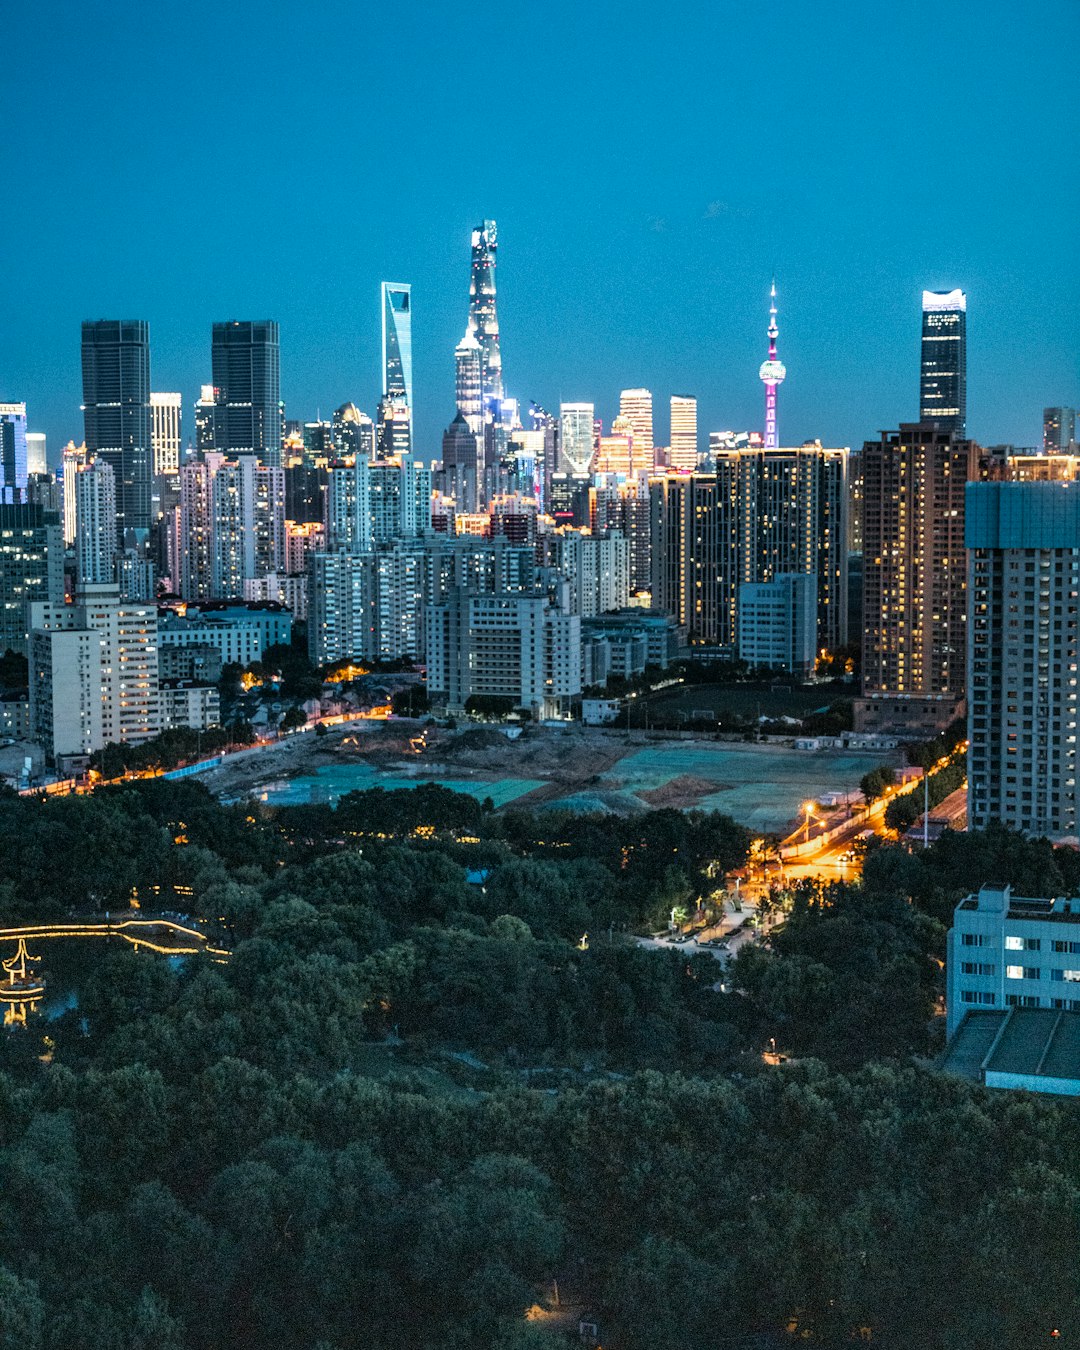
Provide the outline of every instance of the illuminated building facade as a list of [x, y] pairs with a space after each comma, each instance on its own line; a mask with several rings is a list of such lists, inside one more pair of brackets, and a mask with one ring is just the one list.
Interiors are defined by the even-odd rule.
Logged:
[[382, 346], [382, 395], [378, 411], [377, 453], [380, 459], [410, 453], [412, 441], [411, 423], [413, 406], [412, 342], [411, 333], [411, 285], [383, 281], [381, 288]]
[[786, 377], [786, 368], [778, 358], [777, 351], [778, 330], [775, 281], [770, 289], [770, 318], [767, 333], [769, 341], [768, 356], [759, 369], [759, 376], [766, 387], [766, 408], [764, 446], [767, 451], [779, 448], [777, 416], [777, 389]]
[[152, 521], [152, 431], [150, 405], [150, 353], [148, 324], [144, 321], [97, 320], [83, 323], [81, 354], [85, 443], [89, 457], [106, 461], [113, 470], [116, 485], [117, 531], [120, 542], [146, 542]]
[[668, 461], [670, 469], [694, 472], [698, 465], [698, 444], [697, 399], [684, 395], [670, 397], [670, 438]]
[[152, 467], [154, 476], [175, 475], [179, 469], [181, 437], [181, 420], [182, 396], [178, 393], [150, 393], [152, 454]]
[[275, 320], [216, 322], [212, 328], [212, 375], [214, 402], [213, 429], [215, 450], [228, 456], [253, 455], [264, 465], [278, 467], [282, 464], [283, 426], [280, 392], [280, 360], [279, 327]]
[[75, 548], [77, 576], [80, 584], [110, 584], [116, 581], [116, 565], [118, 554], [116, 534], [116, 503], [115, 480], [111, 465], [100, 459], [79, 468], [75, 475], [76, 528]]
[[1043, 450], [1046, 455], [1075, 454], [1077, 449], [1076, 436], [1076, 409], [1069, 407], [1047, 407], [1043, 413]]
[[968, 599], [968, 828], [983, 829], [996, 821], [1031, 835], [1077, 843], [1077, 740], [1080, 718], [1080, 483], [1044, 481], [968, 484], [966, 491], [965, 531], [969, 562]]
[[877, 703], [856, 709], [857, 729], [932, 729], [936, 722], [946, 723], [954, 716], [965, 687], [966, 620], [965, 487], [978, 476], [979, 448], [938, 425], [911, 423], [864, 444], [862, 451], [864, 592], [863, 703], [872, 698]]
[[[654, 438], [653, 425], [653, 395], [647, 388], [621, 390], [620, 397], [619, 416], [628, 420], [633, 439], [636, 453], [641, 456], [643, 461], [641, 467], [651, 470], [653, 466]], [[644, 464], [646, 457], [649, 462]]]
[[63, 561], [64, 553], [61, 525], [58, 515], [37, 505], [0, 503], [0, 653], [10, 650], [20, 654], [27, 654], [27, 605], [35, 601], [63, 603], [64, 591]]
[[0, 504], [12, 505], [26, 501], [28, 471], [28, 457], [25, 402], [0, 403]]
[[961, 289], [945, 292], [923, 291], [922, 296], [921, 379], [920, 384], [920, 422], [935, 423], [941, 430], [954, 433], [962, 441], [966, 435], [966, 295]]
[[574, 475], [588, 475], [592, 464], [594, 452], [594, 427], [595, 409], [593, 403], [560, 403], [560, 427], [559, 446], [561, 471]]

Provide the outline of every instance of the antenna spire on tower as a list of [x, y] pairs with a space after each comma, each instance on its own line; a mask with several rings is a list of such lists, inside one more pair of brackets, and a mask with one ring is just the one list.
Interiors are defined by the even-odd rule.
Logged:
[[786, 377], [786, 369], [777, 356], [777, 342], [778, 334], [775, 277], [770, 288], [769, 323], [767, 333], [769, 341], [768, 356], [759, 369], [759, 375], [766, 387], [765, 450], [779, 448], [776, 411], [777, 403], [776, 393], [777, 387]]

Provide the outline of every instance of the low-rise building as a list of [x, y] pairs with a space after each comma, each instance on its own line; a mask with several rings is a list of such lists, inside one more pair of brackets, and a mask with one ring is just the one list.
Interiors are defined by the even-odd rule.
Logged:
[[1008, 885], [988, 885], [958, 903], [947, 942], [947, 1030], [951, 1038], [966, 1012], [974, 1009], [1045, 1008], [1058, 1011], [1080, 1011], [1080, 898], [1032, 898], [1015, 896]]
[[1080, 1012], [1015, 1006], [999, 1010], [971, 1010], [966, 1013], [940, 1062], [941, 1069], [991, 1088], [1021, 1090], [1064, 1096], [1080, 1096]]
[[216, 686], [184, 680], [168, 680], [161, 683], [160, 690], [162, 729], [166, 730], [176, 727], [187, 727], [201, 732], [220, 724], [220, 695]]
[[158, 657], [159, 680], [184, 680], [202, 684], [216, 684], [221, 678], [223, 663], [221, 650], [217, 646], [195, 642], [184, 644], [159, 644]]

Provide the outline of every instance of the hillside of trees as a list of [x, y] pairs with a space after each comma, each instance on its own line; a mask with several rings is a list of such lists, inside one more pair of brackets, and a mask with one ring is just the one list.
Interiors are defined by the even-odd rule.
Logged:
[[[176, 961], [103, 945], [80, 969], [76, 1009], [0, 1033], [0, 1350], [225, 1350], [232, 1347], [373, 1350], [555, 1346], [577, 1342], [524, 1314], [558, 1287], [584, 1298], [614, 1350], [850, 1344], [855, 1336], [895, 1350], [1022, 1347], [1076, 1339], [1080, 1118], [1069, 1103], [986, 1092], [932, 1070], [944, 935], [955, 899], [992, 876], [1030, 892], [1080, 890], [1077, 855], [1001, 832], [947, 837], [923, 856], [873, 848], [862, 885], [802, 885], [770, 946], [743, 950], [722, 987], [718, 963], [691, 948], [649, 952], [630, 940], [678, 904], [691, 907], [746, 855], [747, 834], [723, 816], [657, 810], [632, 819], [492, 810], [440, 787], [349, 794], [337, 807], [221, 806], [197, 783], [146, 780], [45, 802], [0, 794], [0, 919], [4, 924], [96, 910], [189, 908], [211, 920], [231, 956]], [[773, 1039], [791, 1058], [776, 1067], [761, 1057]]]

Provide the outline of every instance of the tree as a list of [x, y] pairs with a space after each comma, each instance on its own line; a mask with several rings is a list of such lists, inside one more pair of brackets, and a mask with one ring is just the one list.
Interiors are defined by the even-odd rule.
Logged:
[[286, 710], [281, 721], [281, 729], [286, 732], [306, 726], [308, 720], [307, 715], [300, 706], [293, 705]]
[[882, 797], [888, 789], [894, 786], [896, 782], [896, 773], [890, 766], [880, 766], [867, 772], [860, 781], [860, 788], [866, 802], [870, 804]]

